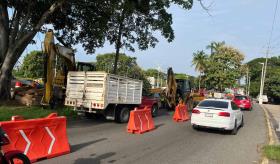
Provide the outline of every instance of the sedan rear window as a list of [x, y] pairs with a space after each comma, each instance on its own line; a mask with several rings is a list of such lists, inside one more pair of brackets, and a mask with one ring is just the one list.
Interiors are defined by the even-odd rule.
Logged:
[[235, 96], [235, 99], [240, 100], [247, 100], [247, 97], [245, 96]]
[[198, 107], [203, 108], [208, 108], [206, 109], [210, 108], [212, 109], [216, 108], [220, 108], [227, 109], [228, 107], [228, 102], [222, 101], [221, 101], [205, 100], [198, 104]]

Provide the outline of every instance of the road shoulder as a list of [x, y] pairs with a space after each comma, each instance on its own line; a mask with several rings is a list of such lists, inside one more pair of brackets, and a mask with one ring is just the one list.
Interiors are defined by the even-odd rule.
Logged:
[[[280, 118], [280, 110], [276, 111], [278, 109], [274, 108], [276, 107], [272, 108], [266, 104], [261, 104], [263, 105], [260, 105], [264, 112], [266, 122], [266, 126], [268, 131], [267, 135], [268, 137], [268, 144], [271, 145], [278, 145], [279, 143], [279, 138], [276, 134], [276, 130], [275, 126], [277, 126], [278, 125], [276, 119], [279, 120]], [[262, 161], [261, 162], [262, 164], [275, 163], [274, 161], [271, 161], [268, 159], [263, 155]], [[278, 119], [277, 115], [278, 116], [279, 114], [279, 119]]]

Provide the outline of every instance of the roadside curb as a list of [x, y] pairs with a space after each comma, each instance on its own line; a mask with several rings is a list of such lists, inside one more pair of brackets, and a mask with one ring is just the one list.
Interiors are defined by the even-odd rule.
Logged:
[[280, 143], [279, 142], [277, 136], [274, 130], [272, 124], [271, 126], [271, 122], [270, 120], [272, 119], [270, 115], [269, 114], [269, 113], [266, 108], [267, 107], [265, 107], [262, 105], [260, 105], [264, 111], [267, 125], [268, 130], [269, 142], [268, 144], [271, 145]]
[[[270, 117], [266, 108], [262, 105], [259, 106], [263, 109], [263, 112], [264, 110], [266, 124], [268, 131], [268, 143], [269, 145], [273, 145], [273, 144], [277, 143], [276, 136], [276, 135], [271, 125], [270, 121]], [[268, 158], [267, 158], [263, 155], [262, 154], [261, 164], [269, 164], [269, 162]]]

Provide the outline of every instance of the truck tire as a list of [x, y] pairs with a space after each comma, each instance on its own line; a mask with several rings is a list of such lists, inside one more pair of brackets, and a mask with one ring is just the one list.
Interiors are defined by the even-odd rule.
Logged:
[[154, 104], [151, 109], [151, 113], [153, 117], [159, 116], [158, 115], [158, 109], [159, 109], [157, 104]]
[[116, 121], [119, 123], [125, 123], [129, 121], [130, 111], [131, 110], [127, 107], [124, 107], [117, 109], [116, 116]]

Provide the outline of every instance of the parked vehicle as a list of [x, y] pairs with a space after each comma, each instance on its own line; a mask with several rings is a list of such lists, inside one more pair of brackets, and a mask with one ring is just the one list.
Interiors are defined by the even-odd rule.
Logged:
[[151, 97], [143, 96], [142, 99], [142, 101], [140, 105], [138, 106], [141, 108], [142, 108], [146, 107], [151, 108], [152, 116], [155, 117], [158, 115], [158, 111], [160, 106], [160, 99], [156, 97]]
[[10, 144], [10, 143], [9, 139], [7, 135], [0, 126], [0, 164], [11, 164], [18, 163], [25, 164], [29, 164], [31, 163], [27, 156], [23, 154], [23, 152], [16, 150], [11, 151], [7, 152], [3, 152], [2, 147], [2, 146]]
[[[264, 103], [268, 103], [268, 99], [267, 95], [262, 95], [262, 102]], [[257, 97], [257, 102], [259, 102], [259, 94]]]
[[36, 88], [39, 89], [43, 88], [43, 85], [33, 80], [27, 79], [19, 79], [15, 81], [15, 88], [28, 87]]
[[67, 106], [73, 106], [75, 111], [76, 110], [80, 112], [99, 114], [103, 114], [107, 119], [115, 120], [121, 123], [127, 122], [129, 119], [130, 110], [134, 109], [136, 107], [140, 107], [149, 106], [153, 108], [152, 112], [155, 117], [157, 114], [158, 108], [157, 99], [153, 98], [149, 99], [148, 97], [142, 97], [142, 88], [143, 84], [142, 81], [125, 77], [115, 75], [104, 72], [90, 71], [86, 72], [82, 71], [68, 72], [67, 82], [65, 104]]
[[233, 99], [233, 100], [239, 108], [248, 110], [252, 110], [252, 102], [249, 96], [241, 95], [235, 95]]
[[244, 124], [244, 120], [243, 113], [234, 102], [230, 100], [220, 99], [207, 99], [200, 102], [197, 107], [192, 110], [191, 123], [194, 129], [198, 129], [200, 127], [211, 128], [215, 128], [225, 130], [231, 130], [232, 135], [233, 134], [237, 134], [238, 128], [243, 126]]

